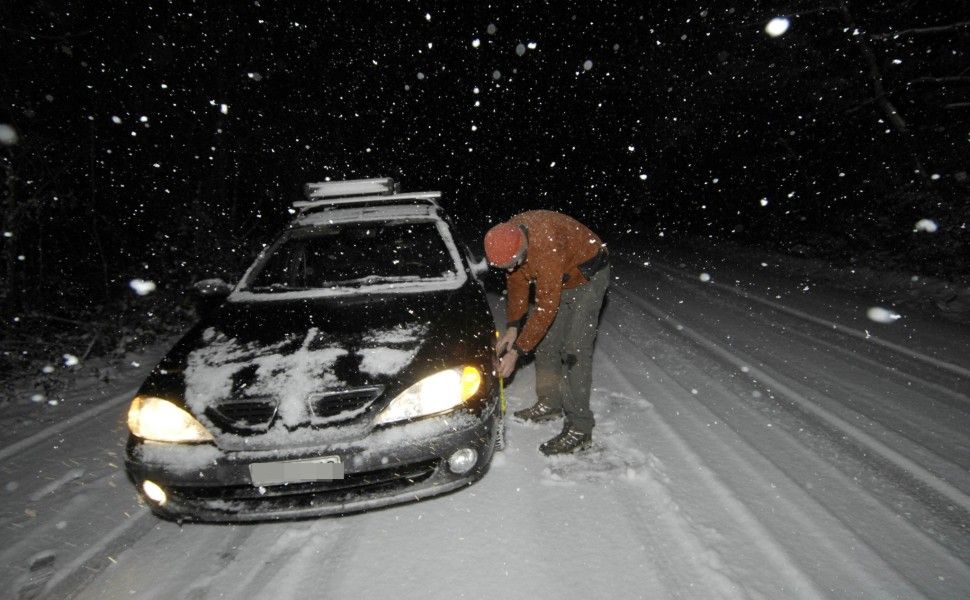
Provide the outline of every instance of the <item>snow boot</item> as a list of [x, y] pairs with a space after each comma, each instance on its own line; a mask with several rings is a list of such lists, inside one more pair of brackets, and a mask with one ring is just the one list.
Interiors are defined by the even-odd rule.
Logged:
[[590, 447], [592, 443], [592, 434], [580, 431], [567, 426], [563, 430], [558, 436], [540, 445], [539, 450], [546, 455], [550, 455], [571, 453], [586, 449]]
[[528, 408], [513, 412], [514, 417], [522, 421], [543, 422], [557, 419], [562, 416], [562, 409], [554, 408], [540, 401]]

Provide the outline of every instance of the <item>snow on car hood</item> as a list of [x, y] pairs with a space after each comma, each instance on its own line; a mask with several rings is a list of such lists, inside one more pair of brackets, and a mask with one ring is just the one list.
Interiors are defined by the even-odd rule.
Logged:
[[442, 309], [440, 301], [420, 310], [395, 305], [383, 306], [382, 310], [322, 311], [308, 308], [270, 312], [263, 310], [241, 314], [237, 311], [205, 327], [194, 349], [187, 354], [184, 373], [186, 405], [197, 415], [202, 415], [208, 407], [226, 400], [268, 400], [278, 405], [278, 417], [282, 425], [292, 428], [310, 421], [308, 398], [315, 393], [384, 382], [396, 375], [414, 360], [430, 329], [430, 321], [424, 318], [428, 311]]

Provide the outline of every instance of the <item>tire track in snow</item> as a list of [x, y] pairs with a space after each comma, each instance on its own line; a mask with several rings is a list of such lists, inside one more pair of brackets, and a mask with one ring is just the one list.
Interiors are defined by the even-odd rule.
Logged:
[[[770, 307], [776, 310], [825, 327], [864, 341], [877, 344], [901, 354], [955, 374], [963, 378], [970, 379], [970, 369], [920, 352], [870, 334], [866, 332], [817, 317], [800, 310], [786, 306], [742, 289], [711, 280], [705, 284], [730, 292], [744, 298]], [[682, 278], [688, 278], [681, 271], [663, 263], [654, 260], [650, 263], [661, 270]]]
[[4, 489], [4, 503], [0, 513], [0, 527], [21, 527], [37, 520], [33, 517], [25, 519], [25, 515], [43, 515], [75, 494], [98, 490], [115, 485], [114, 479], [119, 479], [119, 490], [132, 490], [124, 474], [122, 456], [127, 432], [123, 423], [123, 415], [103, 411], [77, 424], [49, 444], [34, 445], [3, 462], [3, 474], [9, 480]]
[[832, 427], [837, 429], [908, 474], [929, 488], [934, 490], [965, 511], [970, 512], [970, 497], [956, 487], [941, 479], [925, 468], [844, 419], [810, 400], [806, 397], [760, 368], [753, 366], [689, 327], [678, 322], [640, 297], [632, 295], [624, 290], [619, 295], [691, 340], [698, 345], [734, 367], [754, 381], [764, 383], [793, 402], [806, 412], [814, 415]]
[[[131, 542], [117, 557], [117, 564], [103, 571], [92, 581], [74, 594], [78, 598], [109, 598], [136, 597], [143, 600], [178, 598], [195, 598], [208, 592], [207, 584], [217, 577], [224, 576], [231, 566], [239, 547], [257, 530], [253, 527], [191, 525], [183, 526], [151, 517], [152, 527], [149, 534]], [[228, 595], [224, 597], [247, 597], [247, 595]]]
[[[16, 557], [28, 554], [36, 549], [30, 549], [41, 538], [61, 538], [65, 536], [56, 534], [55, 530], [67, 530], [68, 524], [88, 515], [99, 501], [99, 495], [107, 491], [111, 479], [119, 474], [109, 473], [87, 484], [59, 497], [57, 507], [54, 511], [34, 510], [35, 516], [16, 523], [4, 523], [3, 526], [14, 533], [5, 537], [6, 546], [0, 551], [0, 565], [17, 563]], [[35, 494], [29, 499], [33, 502]]]
[[[620, 505], [627, 515], [630, 527], [637, 532], [652, 559], [657, 562], [656, 568], [670, 595], [679, 595], [690, 589], [689, 597], [718, 598], [743, 598], [751, 596], [752, 586], [745, 583], [744, 578], [723, 554], [724, 538], [718, 530], [695, 522], [673, 497], [670, 487], [673, 483], [663, 462], [655, 454], [647, 452], [644, 456], [644, 468], [626, 474], [625, 481], [628, 485], [613, 485], [612, 489], [620, 499]], [[801, 598], [818, 598], [818, 593], [805, 593], [812, 588], [810, 580], [793, 569], [778, 571], [799, 581], [796, 585], [803, 593], [795, 596]], [[649, 402], [624, 394], [611, 394], [613, 401], [627, 406], [623, 407], [633, 415]], [[626, 384], [630, 392], [634, 391], [632, 384], [611, 362], [605, 366], [611, 373], [609, 379], [611, 387], [617, 383]], [[616, 432], [600, 431], [599, 436], [615, 436]], [[769, 552], [767, 556], [777, 560], [778, 554]], [[606, 423], [597, 423], [598, 431]], [[692, 565], [689, 570], [684, 570], [684, 565]]]
[[44, 497], [57, 491], [66, 485], [84, 476], [85, 470], [81, 468], [71, 468], [64, 475], [45, 485], [30, 495], [29, 499], [34, 502], [38, 501]]
[[[718, 531], [726, 542], [723, 554], [744, 565], [733, 567], [745, 576], [740, 579], [756, 587], [766, 572], [779, 572], [778, 560], [788, 569], [789, 587], [782, 586], [783, 592], [758, 590], [762, 597], [788, 597], [796, 593], [817, 598], [832, 594], [840, 595], [861, 590], [876, 597], [922, 598], [921, 594], [868, 544], [853, 533], [842, 520], [825, 505], [806, 501], [801, 484], [789, 472], [790, 466], [773, 462], [771, 448], [786, 456], [803, 456], [805, 449], [779, 446], [776, 439], [768, 450], [715, 416], [657, 363], [650, 362], [651, 373], [662, 374], [647, 388], [658, 410], [650, 428], [658, 431], [652, 437], [676, 478], [670, 489], [695, 519]], [[637, 350], [617, 351], [613, 358], [620, 373], [628, 372]], [[610, 324], [603, 330], [616, 340], [627, 337]], [[761, 564], [751, 557], [752, 548], [765, 553], [756, 555]], [[813, 460], [807, 470], [815, 474], [818, 464]], [[838, 590], [830, 586], [834, 581], [841, 586]], [[804, 467], [796, 473], [805, 477]], [[798, 582], [808, 579], [808, 587]]]
[[[947, 402], [948, 406], [965, 408], [970, 405], [970, 396], [938, 383], [899, 369], [894, 366], [868, 358], [861, 353], [817, 336], [791, 327], [783, 327], [786, 334], [792, 334], [804, 340], [821, 345], [854, 361], [861, 362], [885, 372], [907, 384], [913, 382], [945, 395], [955, 402]], [[771, 327], [777, 327], [779, 323], [771, 320], [766, 314], [750, 312], [747, 308], [726, 301], [712, 294], [705, 294], [711, 301], [732, 311], [742, 314], [745, 319], [755, 319]], [[717, 282], [698, 283], [687, 275], [672, 268], [668, 268], [673, 272], [665, 272], [658, 268], [657, 272], [662, 274], [668, 281], [686, 290], [695, 292]], [[822, 331], [827, 334], [840, 335], [842, 332], [825, 327]], [[735, 292], [736, 288], [731, 288], [731, 295], [746, 298]], [[645, 268], [630, 263], [634, 268], [643, 270]], [[944, 402], [938, 398], [933, 398], [934, 401]], [[722, 283], [714, 287], [723, 287]], [[775, 308], [769, 305], [769, 309]]]
[[131, 400], [134, 395], [134, 389], [129, 392], [124, 392], [82, 412], [48, 427], [28, 437], [0, 449], [0, 461], [4, 461], [46, 440], [102, 414]]
[[[302, 525], [298, 522], [294, 525], [247, 525], [256, 528], [255, 535], [247, 536], [245, 542], [234, 554], [226, 569], [210, 579], [202, 581], [203, 586], [197, 586], [194, 579], [189, 588], [195, 598], [207, 598], [210, 590], [221, 596], [258, 598], [268, 583], [267, 579], [284, 566], [289, 559], [301, 550], [297, 544], [308, 538], [319, 523], [309, 525], [303, 524], [307, 529], [303, 531], [296, 529]], [[216, 536], [218, 530], [205, 526], [210, 538]], [[282, 526], [283, 532], [277, 532]], [[258, 557], [250, 556], [258, 553]]]
[[238, 591], [239, 596], [286, 598], [305, 598], [322, 589], [328, 589], [327, 581], [320, 578], [321, 573], [326, 574], [326, 569], [321, 569], [321, 555], [326, 559], [331, 549], [346, 552], [356, 533], [352, 528], [334, 518], [326, 518], [315, 522], [294, 523], [270, 548], [271, 560], [267, 560], [261, 567], [252, 572], [252, 577], [244, 580]]
[[[893, 366], [874, 360], [843, 346], [802, 331], [792, 328], [785, 328], [785, 333], [798, 337], [801, 341], [822, 345], [827, 349], [841, 355], [850, 361], [860, 362], [866, 365], [880, 370], [895, 378], [902, 380], [906, 384], [915, 383], [922, 387], [931, 389], [936, 392], [947, 396], [950, 400], [927, 396], [930, 400], [944, 404], [952, 408], [963, 410], [970, 408], [970, 396], [945, 386], [913, 374], [901, 371]], [[770, 319], [761, 313], [754, 315], [748, 315], [748, 318], [755, 318], [766, 325], [771, 323]], [[897, 384], [908, 389], [907, 385]], [[723, 306], [730, 306], [726, 302]]]
[[[963, 491], [970, 490], [970, 480], [967, 476], [967, 468], [970, 464], [970, 455], [961, 450], [961, 444], [970, 442], [965, 428], [970, 415], [966, 414], [935, 410], [932, 399], [913, 390], [875, 389], [864, 380], [849, 377], [843, 378], [829, 372], [823, 371], [813, 373], [814, 380], [811, 385], [766, 366], [773, 374], [816, 402], [823, 403], [825, 407], [923, 465], [937, 477], [952, 483]], [[906, 400], [909, 405], [897, 409]], [[886, 410], [889, 403], [894, 403], [891, 410]]]
[[[726, 371], [719, 381], [707, 373], [697, 357], [683, 358], [693, 388], [682, 383], [652, 360], [650, 372], [666, 373], [678, 388], [681, 401], [669, 396], [669, 389], [652, 383], [656, 376], [645, 380], [661, 400], [653, 401], [666, 422], [677, 423], [677, 436], [683, 436], [683, 443], [692, 442], [722, 476], [722, 484], [760, 516], [770, 530], [778, 532], [800, 564], [812, 567], [821, 586], [829, 578], [856, 583], [842, 591], [883, 589], [876, 596], [918, 597], [917, 588], [932, 597], [961, 596], [956, 590], [970, 589], [970, 566], [899, 514], [895, 506], [883, 505], [864, 488], [859, 480], [841, 472], [837, 465], [826, 462], [783, 428], [772, 428], [767, 418], [725, 388], [721, 381], [730, 381], [735, 388], [741, 385]], [[644, 359], [650, 358], [639, 343], [614, 325], [605, 323], [606, 338], [627, 339]], [[635, 363], [629, 351], [617, 350], [613, 358], [618, 365], [629, 364], [622, 372], [635, 372], [635, 364], [644, 370], [644, 362]], [[727, 445], [722, 451], [709, 448], [707, 438], [722, 437]], [[797, 532], [799, 538], [795, 546], [783, 537]], [[737, 435], [746, 443], [742, 447], [730, 439]], [[913, 586], [900, 592], [902, 580]], [[773, 472], [778, 479], [767, 479]], [[857, 579], [867, 572], [867, 579]], [[731, 434], [724, 433], [725, 424]]]
[[[709, 494], [744, 533], [745, 541], [754, 541], [748, 547], [755, 548], [759, 559], [764, 559], [773, 573], [778, 574], [790, 585], [786, 592], [800, 598], [822, 598], [823, 594], [811, 579], [802, 571], [772, 534], [717, 476], [701, 457], [692, 450], [680, 432], [669, 423], [664, 416], [654, 410], [650, 414], [652, 426], [660, 435], [657, 441], [690, 466], [687, 470], [696, 484]], [[709, 569], [727, 581], [740, 586], [746, 577], [724, 564], [724, 554], [715, 548], [725, 539], [723, 534], [715, 528], [691, 522], [690, 518], [674, 499], [671, 486], [686, 486], [686, 481], [673, 482], [669, 470], [661, 459], [651, 452], [649, 464], [652, 474], [645, 477], [644, 488], [648, 490], [648, 497], [660, 498], [666, 507], [662, 514], [667, 528], [680, 531], [684, 552], [691, 556], [702, 557], [704, 568]], [[610, 356], [610, 360], [600, 360], [597, 371], [610, 373], [608, 377], [597, 378], [607, 380], [610, 386], [622, 385], [624, 394], [643, 394], [625, 374], [627, 370], [616, 363], [614, 357], [623, 356], [630, 359], [630, 353], [622, 351], [610, 352], [608, 346], [616, 346], [616, 337], [625, 337], [615, 325], [603, 320], [598, 350]], [[644, 522], [645, 511], [632, 500], [627, 504], [639, 518], [631, 518], [632, 523]], [[651, 540], [656, 533], [643, 525], [643, 535]], [[738, 546], [739, 541], [734, 539], [729, 543]], [[672, 565], [673, 572], [677, 572], [677, 565]], [[710, 552], [715, 552], [717, 558], [711, 557]], [[745, 555], [745, 562], [753, 560]], [[770, 596], [769, 590], [761, 590]]]
[[[532, 424], [512, 421], [509, 437], [512, 461], [505, 473], [517, 478], [514, 482], [503, 482], [503, 486], [515, 485], [514, 503], [502, 518], [502, 528], [521, 533], [512, 548], [519, 551], [511, 556], [513, 574], [510, 579], [506, 566], [500, 597], [520, 598], [619, 597], [661, 598], [676, 596], [679, 588], [665, 561], [666, 555], [656, 552], [649, 537], [643, 535], [626, 510], [615, 510], [626, 500], [616, 489], [630, 487], [629, 473], [643, 470], [646, 457], [639, 453], [625, 457], [615, 443], [606, 443], [601, 435], [590, 451], [581, 456], [545, 457], [537, 449], [541, 442], [558, 433], [560, 421], [549, 424]], [[529, 406], [537, 400], [533, 388], [523, 402], [516, 402], [510, 409]], [[615, 432], [615, 424], [602, 419], [599, 428]], [[515, 380], [514, 386], [531, 386], [531, 377]], [[598, 580], [599, 573], [615, 573], [607, 582]], [[543, 574], [539, 577], [527, 575], [530, 570]], [[635, 597], [630, 590], [638, 590]]]
[[[908, 386], [890, 382], [900, 393], [918, 395], [901, 406], [908, 410], [907, 415], [885, 410], [885, 396], [853, 383], [854, 377], [836, 377], [825, 368], [813, 368], [810, 375], [817, 380], [811, 387], [793, 376], [786, 376], [773, 369], [771, 373], [794, 389], [804, 388], [803, 397], [825, 402], [825, 409], [833, 412], [848, 422], [856, 423], [877, 438], [889, 442], [904, 455], [919, 458], [935, 476], [943, 480], [966, 480], [965, 468], [949, 458], [954, 452], [959, 452], [959, 444], [946, 454], [927, 446], [925, 441], [914, 436], [922, 431], [931, 432], [936, 439], [945, 438], [944, 443], [950, 443], [966, 437], [958, 419], [942, 417], [928, 413], [926, 402], [938, 403], [957, 410], [962, 415], [964, 407], [928, 396]], [[843, 351], [851, 360], [832, 365], [833, 369], [857, 369], [858, 374], [871, 375], [852, 364], [856, 360], [863, 360], [882, 367], [885, 366], [832, 345], [831, 347]], [[792, 334], [807, 343], [805, 347], [814, 349], [814, 345], [827, 342], [782, 325], [782, 334], [786, 337]], [[739, 307], [708, 294], [707, 298], [716, 305], [737, 313], [742, 321], [750, 321], [752, 316]], [[765, 363], [732, 344], [731, 351], [746, 364], [760, 364], [764, 367]], [[776, 330], [780, 324], [770, 320], [765, 315], [757, 315], [757, 320]], [[828, 388], [842, 388], [846, 393], [836, 396]], [[687, 288], [687, 284], [670, 277], [674, 285]], [[917, 379], [897, 372], [895, 376]], [[861, 401], [863, 405], [856, 408], [849, 407]], [[889, 427], [884, 421], [895, 422]], [[817, 366], [823, 365], [821, 356]]]
[[[5, 499], [5, 510], [11, 511], [3, 525], [5, 545], [0, 552], [0, 589], [12, 582], [30, 566], [28, 557], [49, 551], [54, 557], [51, 566], [51, 578], [43, 589], [54, 595], [65, 594], [107, 563], [109, 554], [117, 552], [135, 536], [144, 535], [140, 514], [143, 510], [122, 472], [115, 470], [84, 483], [73, 480], [70, 489], [39, 497], [37, 493], [12, 495]], [[122, 485], [115, 485], [120, 478]]]
[[[663, 590], [659, 597], [675, 597], [690, 589], [690, 597], [728, 599], [745, 598], [744, 587], [716, 549], [709, 544], [715, 533], [696, 526], [671, 497], [666, 486], [669, 482], [657, 457], [644, 451], [629, 429], [638, 421], [638, 416], [653, 408], [650, 403], [637, 395], [631, 386], [624, 394], [612, 390], [605, 395], [594, 389], [592, 401], [594, 412], [598, 414], [593, 447], [579, 454], [547, 457], [541, 475], [544, 485], [567, 487], [591, 502], [594, 491], [605, 490], [617, 498], [615, 503], [625, 515], [625, 543], [616, 542], [615, 548], [640, 545], [644, 558], [650, 561]], [[616, 378], [610, 377], [611, 387]], [[595, 506], [603, 506], [602, 499]]]
[[[187, 600], [202, 600], [208, 598], [318, 598], [319, 591], [332, 589], [321, 577], [323, 561], [340, 548], [353, 546], [355, 530], [339, 522], [339, 518], [327, 517], [322, 519], [266, 523], [228, 524], [187, 524], [181, 527], [166, 521], [158, 521], [153, 534], [141, 538], [118, 557], [118, 564], [87, 585], [78, 598], [120, 598], [135, 594], [143, 600], [164, 600], [175, 597]], [[302, 587], [301, 594], [294, 591]]]
[[[142, 507], [106, 534], [89, 545], [87, 549], [67, 563], [64, 567], [59, 568], [48, 582], [44, 589], [44, 595], [51, 594], [63, 583], [76, 575], [86, 564], [105, 552], [117, 540], [132, 530], [136, 530], [145, 522], [150, 514], [149, 509]], [[65, 590], [62, 594], [66, 595], [69, 591]], [[148, 533], [147, 530], [140, 534]]]

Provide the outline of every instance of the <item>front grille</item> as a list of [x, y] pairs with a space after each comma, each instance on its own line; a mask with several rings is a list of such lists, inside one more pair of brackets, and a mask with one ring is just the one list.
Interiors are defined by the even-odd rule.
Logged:
[[257, 400], [243, 400], [221, 403], [212, 408], [213, 415], [221, 424], [234, 429], [255, 430], [267, 430], [277, 411], [277, 403], [267, 400]]
[[304, 482], [259, 488], [251, 485], [211, 487], [179, 486], [169, 488], [170, 494], [182, 503], [202, 505], [221, 502], [232, 503], [234, 511], [254, 510], [273, 507], [278, 508], [296, 508], [331, 503], [345, 502], [360, 496], [390, 494], [430, 478], [440, 463], [439, 458], [408, 465], [362, 473], [348, 473], [343, 480]]
[[308, 398], [312, 424], [320, 426], [346, 422], [354, 419], [366, 413], [383, 392], [383, 386], [369, 386], [353, 389], [313, 394]]

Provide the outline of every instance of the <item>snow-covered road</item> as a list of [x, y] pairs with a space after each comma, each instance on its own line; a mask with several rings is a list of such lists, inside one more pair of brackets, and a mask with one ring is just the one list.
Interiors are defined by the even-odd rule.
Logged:
[[[594, 448], [583, 456], [546, 459], [536, 446], [556, 433], [559, 425], [510, 425], [509, 447], [482, 481], [468, 489], [428, 501], [345, 517], [261, 525], [178, 525], [157, 520], [138, 504], [123, 471], [123, 402], [30, 443], [4, 448], [0, 585], [5, 597], [172, 598], [969, 598], [970, 587], [970, 331], [966, 326], [908, 315], [889, 324], [872, 322], [865, 313], [879, 302], [791, 279], [742, 261], [707, 264], [671, 255], [619, 257], [597, 347], [593, 404], [598, 419]], [[509, 385], [510, 412], [534, 401], [532, 366], [526, 366]]]

